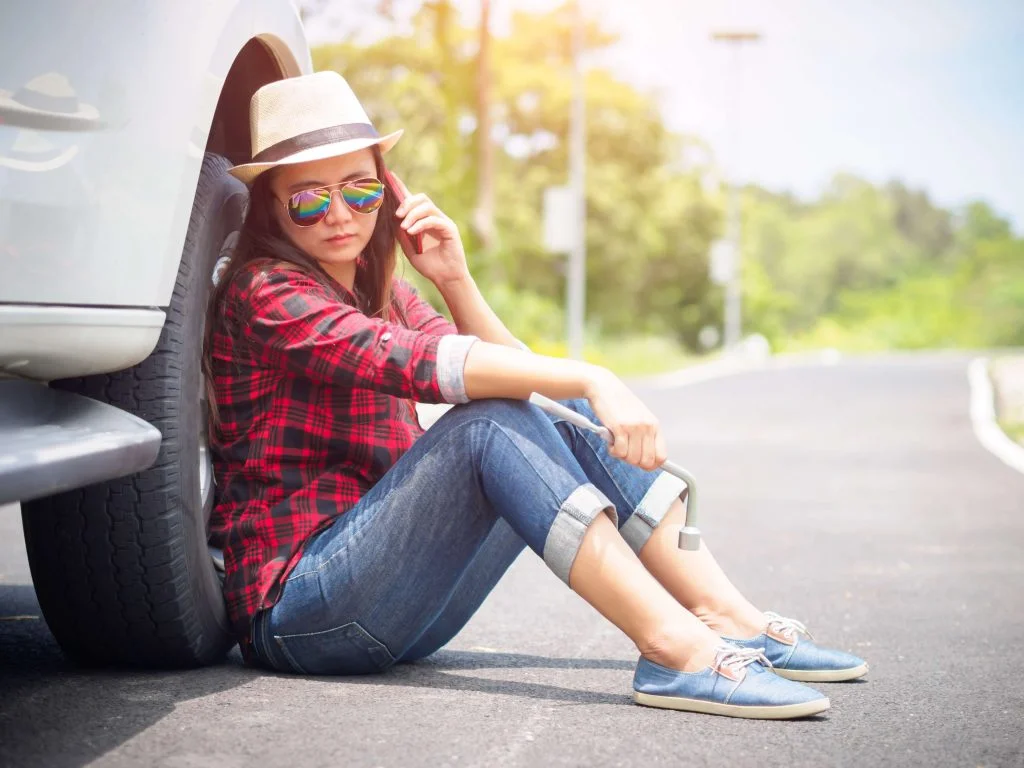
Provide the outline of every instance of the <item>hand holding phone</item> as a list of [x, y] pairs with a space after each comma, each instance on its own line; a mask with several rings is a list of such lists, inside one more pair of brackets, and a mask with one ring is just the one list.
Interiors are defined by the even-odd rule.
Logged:
[[[398, 240], [405, 254], [409, 257], [414, 254], [420, 254], [429, 248], [438, 245], [438, 241], [429, 235], [421, 234], [410, 235], [398, 227]], [[399, 205], [410, 194], [408, 189], [399, 177], [388, 169], [385, 174], [385, 181], [394, 192]]]
[[424, 194], [411, 195], [403, 183], [394, 173], [387, 171], [384, 180], [399, 201], [399, 208], [402, 212], [402, 221], [397, 223], [397, 238], [410, 264], [423, 276], [437, 285], [463, 279], [469, 272], [461, 237], [456, 224], [448, 217]]

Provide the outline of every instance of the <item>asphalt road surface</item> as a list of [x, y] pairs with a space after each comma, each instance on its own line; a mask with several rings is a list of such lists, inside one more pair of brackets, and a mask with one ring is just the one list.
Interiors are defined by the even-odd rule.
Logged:
[[658, 413], [670, 437], [670, 455], [692, 471], [700, 481], [703, 533], [727, 571], [758, 605], [805, 621], [820, 641], [864, 655], [872, 666], [866, 682], [819, 685], [833, 700], [826, 716], [793, 722], [746, 721], [641, 708], [628, 695], [636, 653], [629, 642], [549, 573], [534, 555], [525, 552], [461, 636], [430, 660], [367, 679], [317, 679], [276, 675], [244, 668], [236, 654], [218, 667], [180, 673], [77, 670], [64, 662], [38, 614], [14, 508], [0, 509], [0, 766], [303, 766], [578, 765], [599, 766], [1024, 766], [1024, 694], [1020, 691], [1024, 624], [1024, 479], [979, 446], [970, 427], [965, 357], [928, 354], [764, 370], [679, 388], [639, 389]]

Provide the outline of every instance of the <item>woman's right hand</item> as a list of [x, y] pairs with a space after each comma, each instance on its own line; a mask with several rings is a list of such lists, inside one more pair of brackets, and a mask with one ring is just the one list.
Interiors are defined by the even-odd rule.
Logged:
[[609, 448], [611, 455], [649, 471], [660, 467], [666, 459], [666, 447], [657, 420], [651, 412], [615, 374], [605, 368], [577, 360], [544, 356], [527, 351], [481, 340], [471, 345], [465, 359], [463, 374], [466, 395], [469, 399], [504, 398], [526, 400], [535, 392], [555, 400], [587, 397], [599, 421], [613, 434], [614, 441]]
[[661, 466], [667, 458], [667, 448], [657, 419], [642, 401], [610, 370], [594, 366], [591, 370], [585, 392], [585, 396], [602, 424], [611, 431], [614, 441], [608, 448], [611, 455], [649, 471]]

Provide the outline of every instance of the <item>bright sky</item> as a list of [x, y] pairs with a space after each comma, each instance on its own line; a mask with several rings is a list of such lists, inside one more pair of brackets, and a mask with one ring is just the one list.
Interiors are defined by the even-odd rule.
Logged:
[[[735, 178], [806, 196], [816, 195], [836, 171], [849, 171], [877, 182], [895, 178], [927, 191], [941, 205], [956, 206], [973, 199], [983, 199], [1012, 221], [1018, 234], [1024, 227], [1024, 0], [599, 0], [582, 0], [585, 10], [623, 38], [600, 62], [614, 67], [624, 79], [658, 95], [668, 124], [706, 139]], [[709, 32], [721, 29], [755, 30], [763, 35], [761, 42], [743, 46], [734, 63], [727, 47], [709, 40]], [[500, 33], [512, 9], [548, 8], [554, 0], [492, 0], [495, 32]], [[331, 10], [308, 30], [314, 43], [347, 23], [330, 24]], [[477, 0], [454, 0], [470, 21], [475, 16]], [[393, 0], [397, 11], [417, 5], [411, 0]]]

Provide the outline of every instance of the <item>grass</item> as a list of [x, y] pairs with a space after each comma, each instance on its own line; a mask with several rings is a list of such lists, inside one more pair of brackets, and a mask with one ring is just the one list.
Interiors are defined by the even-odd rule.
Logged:
[[[1003, 431], [1013, 440], [1019, 444], [1024, 445], [1024, 421], [1020, 417], [1024, 412], [1024, 403], [1016, 402], [1017, 397], [1011, 408], [1006, 408], [1001, 412], [997, 412], [997, 422]], [[1013, 370], [1020, 371], [1020, 358], [1006, 356], [994, 359], [989, 365], [989, 375], [997, 392], [1000, 392], [1000, 383], [1003, 378], [1009, 375], [1006, 371], [1011, 370], [1009, 363], [1013, 362]], [[1001, 400], [1005, 399], [1005, 395], [996, 398], [997, 411]], [[1019, 392], [1019, 388], [1013, 388]]]
[[1018, 422], [1012, 422], [1000, 421], [999, 425], [1008, 436], [1019, 444], [1024, 445], [1024, 423]]

